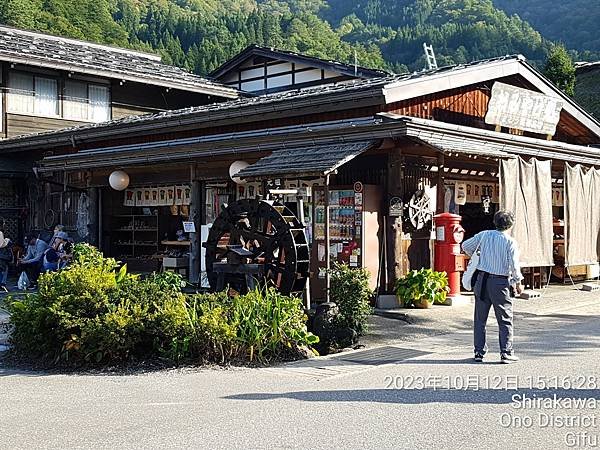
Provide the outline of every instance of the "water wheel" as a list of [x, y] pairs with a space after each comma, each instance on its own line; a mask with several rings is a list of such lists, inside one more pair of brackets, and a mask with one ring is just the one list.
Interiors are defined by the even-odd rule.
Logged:
[[424, 190], [418, 190], [412, 196], [406, 206], [406, 214], [408, 220], [415, 230], [422, 230], [427, 224], [431, 222], [433, 216], [433, 212], [431, 208], [431, 200]]
[[304, 227], [288, 207], [278, 202], [261, 200], [239, 200], [227, 206], [212, 224], [206, 244], [206, 272], [212, 290], [219, 290], [224, 286], [240, 286], [239, 291], [252, 287], [252, 280], [265, 281], [273, 285], [284, 294], [301, 294], [305, 287], [306, 281], [309, 275], [310, 255]]

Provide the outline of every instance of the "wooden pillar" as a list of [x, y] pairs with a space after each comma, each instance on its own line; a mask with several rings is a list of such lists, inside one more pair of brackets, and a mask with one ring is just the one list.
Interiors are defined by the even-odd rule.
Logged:
[[[387, 221], [386, 239], [387, 237], [386, 247], [387, 275], [386, 273], [387, 287], [387, 291], [391, 292], [397, 279], [405, 275], [407, 268], [407, 260], [405, 248], [405, 243], [403, 239], [403, 221], [402, 217], [392, 217], [391, 215]], [[393, 197], [398, 197], [402, 199], [404, 195], [403, 182], [403, 159], [400, 148], [396, 147], [391, 150], [389, 155], [387, 171], [388, 175], [388, 202]]]
[[89, 201], [88, 206], [88, 240], [91, 245], [98, 247], [99, 245], [99, 233], [100, 235], [99, 226], [99, 188], [95, 187], [88, 187], [87, 192], [88, 197]]
[[326, 273], [326, 301], [329, 302], [330, 300], [330, 290], [331, 278], [330, 273], [331, 265], [330, 244], [331, 246], [330, 235], [330, 209], [329, 186], [330, 178], [329, 174], [325, 176], [324, 195], [324, 217], [325, 227], [324, 232], [325, 236], [325, 251]]
[[436, 213], [439, 214], [445, 212], [445, 171], [444, 173], [445, 165], [445, 156], [442, 152], [438, 156], [438, 161], [437, 188]]
[[189, 270], [189, 282], [196, 284], [200, 284], [201, 280], [201, 251], [202, 247], [201, 236], [201, 228], [204, 223], [205, 198], [205, 182], [198, 179], [197, 166], [193, 165], [191, 168], [191, 194], [190, 215], [189, 220], [194, 222], [195, 232], [190, 234], [190, 247]]

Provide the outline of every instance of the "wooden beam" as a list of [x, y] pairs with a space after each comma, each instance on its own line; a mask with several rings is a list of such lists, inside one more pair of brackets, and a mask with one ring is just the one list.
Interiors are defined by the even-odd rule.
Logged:
[[436, 194], [436, 213], [439, 214], [445, 212], [445, 186], [444, 182], [445, 176], [444, 170], [445, 166], [445, 156], [442, 152], [438, 156], [438, 170]]
[[205, 197], [205, 182], [198, 179], [197, 172], [197, 165], [195, 164], [190, 167], [191, 175], [191, 192], [190, 215], [189, 220], [194, 222], [195, 232], [190, 234], [189, 280], [190, 282], [199, 285], [201, 281], [201, 228], [204, 223]]

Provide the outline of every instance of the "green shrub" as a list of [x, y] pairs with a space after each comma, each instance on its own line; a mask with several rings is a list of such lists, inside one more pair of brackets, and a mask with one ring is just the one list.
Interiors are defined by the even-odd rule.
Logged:
[[172, 271], [164, 271], [160, 273], [152, 273], [149, 278], [150, 281], [161, 289], [167, 290], [175, 292], [181, 292], [182, 288], [186, 286], [186, 283], [183, 278], [180, 274]]
[[369, 285], [370, 277], [369, 273], [366, 269], [360, 268], [352, 268], [344, 264], [335, 263], [331, 271], [331, 276], [330, 299], [339, 307], [338, 326], [350, 328], [354, 330], [360, 335], [366, 331], [366, 324], [368, 317], [372, 312], [370, 302], [373, 292]]
[[243, 352], [251, 360], [257, 359], [262, 362], [272, 356], [278, 356], [298, 345], [314, 345], [319, 339], [307, 330], [306, 324], [307, 318], [302, 308], [301, 299], [282, 295], [273, 288], [266, 288], [262, 290], [256, 289], [247, 294], [231, 298], [231, 319], [237, 326], [237, 340]]
[[445, 272], [437, 272], [431, 269], [423, 268], [419, 270], [412, 270], [405, 276], [396, 281], [395, 290], [396, 294], [405, 307], [411, 306], [415, 303], [426, 301], [431, 304], [434, 303], [441, 304], [445, 303], [448, 290], [448, 280]]
[[246, 295], [229, 298], [226, 293], [208, 294], [186, 296], [181, 291], [181, 277], [166, 273], [154, 274], [144, 279], [127, 273], [126, 265], [120, 268], [114, 259], [104, 258], [100, 252], [88, 245], [77, 245], [73, 262], [66, 270], [41, 275], [39, 292], [18, 300], [11, 299], [8, 305], [14, 330], [11, 338], [14, 351], [21, 356], [62, 362], [71, 365], [106, 365], [160, 357], [173, 361], [192, 360], [226, 361], [237, 358], [264, 361], [286, 355], [302, 346], [314, 344], [318, 338], [307, 331], [305, 317], [300, 299], [281, 295], [273, 289], [251, 291]]

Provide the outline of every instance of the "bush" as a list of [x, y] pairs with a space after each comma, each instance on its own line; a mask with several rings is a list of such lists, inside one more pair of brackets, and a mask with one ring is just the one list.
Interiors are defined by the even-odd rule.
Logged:
[[366, 324], [368, 317], [372, 312], [370, 302], [373, 292], [369, 285], [370, 277], [369, 273], [366, 269], [360, 268], [352, 268], [344, 264], [335, 263], [331, 271], [331, 278], [330, 299], [339, 307], [338, 326], [345, 328], [350, 328], [356, 331], [360, 335], [366, 331]]
[[443, 304], [446, 300], [447, 294], [449, 290], [447, 276], [445, 272], [437, 272], [431, 269], [423, 268], [419, 270], [412, 270], [402, 278], [396, 280], [395, 291], [397, 296], [404, 306], [408, 307], [420, 302], [425, 301], [429, 303]]
[[42, 275], [39, 280], [40, 292], [26, 296], [21, 300], [10, 300], [8, 305], [14, 330], [11, 338], [15, 354], [29, 358], [40, 358], [76, 365], [96, 364], [105, 365], [162, 357], [175, 362], [183, 360], [223, 362], [237, 358], [264, 362], [315, 343], [319, 339], [307, 331], [305, 317], [300, 299], [281, 295], [272, 289], [250, 291], [247, 295], [230, 298], [224, 293], [187, 296], [181, 292], [182, 282], [180, 275], [165, 273], [151, 275], [144, 279], [127, 273], [126, 265], [120, 268], [114, 259], [104, 258], [100, 252], [87, 245], [77, 245], [75, 250], [73, 263], [65, 270]]

